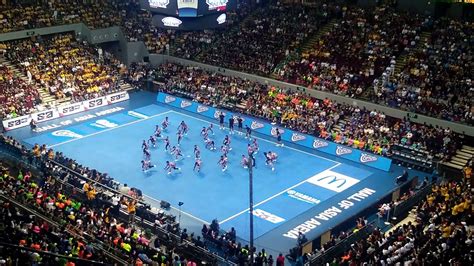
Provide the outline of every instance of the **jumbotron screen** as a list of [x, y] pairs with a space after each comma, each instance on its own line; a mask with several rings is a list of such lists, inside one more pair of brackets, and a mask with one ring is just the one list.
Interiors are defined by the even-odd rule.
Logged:
[[159, 14], [176, 16], [181, 17], [196, 17], [225, 12], [234, 9], [236, 0], [141, 0], [141, 7], [154, 13], [159, 13]]

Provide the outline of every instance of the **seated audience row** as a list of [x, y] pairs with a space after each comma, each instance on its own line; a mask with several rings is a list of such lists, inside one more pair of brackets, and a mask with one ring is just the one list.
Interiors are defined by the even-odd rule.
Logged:
[[[46, 221], [18, 209], [11, 203], [7, 201], [2, 204], [1, 214], [4, 228], [4, 233], [1, 237], [3, 242], [30, 248], [40, 251], [47, 251], [56, 254], [78, 258], [103, 262], [110, 262], [107, 257], [101, 254], [100, 250], [94, 249], [83, 237], [73, 234], [67, 229], [67, 222], [73, 218], [75, 219], [74, 212], [81, 208], [81, 203], [73, 200], [68, 200], [63, 194], [49, 195], [51, 183], [46, 182], [46, 186], [40, 188], [37, 178], [32, 177], [31, 172], [27, 171], [23, 174], [21, 169], [17, 174], [12, 173], [8, 166], [1, 164], [1, 175], [2, 181], [0, 185], [3, 191], [9, 195], [13, 195], [14, 199], [26, 205], [30, 203], [37, 205], [47, 205], [50, 210], [59, 209], [63, 206], [62, 209], [69, 213], [61, 227], [56, 227]], [[31, 263], [42, 261], [41, 255], [37, 253], [31, 252], [30, 257], [25, 259]], [[61, 196], [65, 200], [54, 199]]]
[[269, 75], [275, 66], [289, 53], [291, 49], [294, 49], [308, 37], [315, 33], [321, 24], [327, 21], [334, 11], [326, 4], [321, 3], [316, 7], [308, 9], [300, 6], [291, 5], [287, 6], [279, 4], [267, 6], [263, 8], [259, 8], [250, 15], [249, 19], [244, 20], [237, 29], [222, 32], [216, 37], [216, 41], [211, 46], [199, 59], [206, 63], [246, 72], [265, 75]]
[[457, 135], [448, 128], [444, 129], [427, 125], [416, 124], [407, 119], [400, 120], [372, 110], [368, 110], [355, 106], [333, 102], [327, 98], [322, 100], [311, 97], [300, 91], [287, 91], [274, 87], [256, 82], [205, 71], [198, 68], [172, 64], [165, 64], [158, 67], [155, 74], [165, 80], [165, 91], [186, 96], [191, 94], [194, 100], [208, 105], [227, 106], [233, 108], [237, 111], [264, 118], [290, 128], [325, 139], [385, 156], [391, 156], [391, 147], [396, 144], [407, 145], [422, 150], [428, 150], [430, 155], [439, 159], [448, 158], [455, 153], [460, 144]]
[[442, 17], [434, 22], [433, 29], [424, 46], [408, 55], [405, 65], [399, 74], [388, 71], [375, 84], [373, 99], [379, 102], [394, 107], [457, 122], [461, 122], [474, 125], [474, 108], [473, 104], [474, 90], [472, 79], [474, 68], [473, 58], [474, 50], [473, 28], [472, 23], [457, 21]]
[[[101, 183], [114, 182], [110, 178], [95, 171], [84, 168], [71, 160], [37, 145], [32, 152], [34, 158], [42, 167], [45, 178], [24, 169], [19, 169], [13, 177], [8, 171], [2, 173], [2, 190], [24, 205], [39, 212], [57, 222], [64, 225], [66, 230], [71, 231], [103, 246], [112, 248], [119, 257], [132, 263], [164, 263], [168, 265], [176, 262], [195, 265], [193, 261], [176, 254], [174, 244], [170, 241], [162, 243], [159, 238], [153, 238], [150, 232], [135, 225], [133, 219], [138, 209], [137, 203], [140, 199], [142, 193], [136, 189], [127, 189], [129, 197], [117, 195], [113, 197], [112, 202], [108, 201], [110, 192], [92, 182], [85, 182], [59, 167], [45, 161], [49, 157], [73, 165], [75, 170]], [[25, 149], [12, 139], [2, 137], [2, 143]], [[165, 223], [166, 215], [161, 214], [157, 216], [156, 225], [162, 227]], [[119, 216], [120, 209], [128, 212], [129, 220], [124, 220]], [[88, 249], [79, 253], [90, 256], [96, 252]], [[87, 243], [80, 246], [86, 247]], [[76, 246], [76, 251], [81, 248]]]
[[28, 39], [24, 39], [7, 43], [6, 56], [9, 60], [20, 68], [28, 78], [28, 82], [47, 89], [57, 99], [63, 99], [69, 96], [74, 103], [75, 102], [98, 97], [119, 90], [118, 81], [120, 78], [120, 73], [125, 73], [126, 67], [108, 53], [104, 52], [76, 39], [72, 34], [60, 34], [49, 36], [38, 36]]
[[34, 108], [42, 102], [36, 87], [30, 84], [18, 77], [16, 77], [12, 70], [5, 65], [0, 65], [0, 119], [4, 118], [7, 119], [12, 118], [30, 113], [36, 109]]
[[472, 265], [474, 261], [472, 257], [473, 237], [472, 227], [474, 220], [472, 216], [472, 203], [471, 186], [466, 179], [461, 181], [446, 181], [440, 185], [433, 185], [432, 193], [427, 196], [426, 200], [419, 203], [416, 209], [416, 221], [405, 224], [386, 234], [377, 229], [366, 239], [361, 240], [354, 245], [340, 258], [334, 258], [334, 263], [360, 265], [364, 263], [382, 265], [427, 265], [431, 264], [442, 265]]
[[376, 78], [380, 76], [393, 59], [406, 49], [410, 49], [416, 46], [420, 31], [423, 25], [430, 21], [424, 21], [421, 16], [397, 11], [386, 6], [378, 7], [371, 9], [349, 6], [343, 6], [341, 13], [342, 18], [335, 20], [334, 24], [328, 31], [324, 32], [308, 53], [304, 53], [287, 64], [277, 72], [279, 78], [288, 82], [304, 85], [309, 85], [313, 88], [353, 97], [361, 94], [372, 82]]
[[12, 4], [0, 6], [0, 28], [2, 33], [44, 27], [48, 27], [57, 25], [79, 23], [84, 23], [91, 29], [115, 26], [120, 25], [121, 19], [118, 7], [123, 5], [127, 7], [129, 1], [121, 1], [115, 0], [99, 1], [95, 0], [91, 1], [63, 0], [65, 1], [32, 1], [28, 4]]

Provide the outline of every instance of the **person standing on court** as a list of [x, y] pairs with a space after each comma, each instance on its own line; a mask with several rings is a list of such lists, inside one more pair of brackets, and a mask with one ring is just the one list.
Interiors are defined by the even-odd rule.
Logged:
[[224, 125], [224, 120], [225, 116], [223, 112], [221, 112], [223, 111], [219, 112], [219, 120], [220, 128], [221, 130], [225, 128]]
[[283, 147], [285, 145], [282, 142], [282, 138], [281, 140], [282, 136], [280, 135], [282, 135], [279, 129], [277, 127], [276, 129], [277, 145], [275, 146], [279, 146]]
[[233, 134], [234, 134], [234, 117], [232, 116], [228, 119], [229, 125], [229, 130], [230, 132], [228, 133]]
[[243, 129], [243, 120], [241, 116], [240, 115], [237, 117], [238, 127], [239, 135], [242, 135]]

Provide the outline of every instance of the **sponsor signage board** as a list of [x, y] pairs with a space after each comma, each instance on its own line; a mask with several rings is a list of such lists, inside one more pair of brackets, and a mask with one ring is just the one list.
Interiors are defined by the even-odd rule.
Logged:
[[80, 102], [61, 106], [51, 109], [34, 113], [27, 115], [5, 120], [1, 121], [5, 130], [11, 130], [27, 126], [30, 124], [31, 120], [35, 120], [38, 124], [39, 123], [70, 115], [97, 108], [116, 103], [130, 99], [129, 98], [129, 94], [126, 92], [118, 92], [106, 96]]
[[389, 171], [391, 164], [391, 159], [346, 146], [340, 145], [330, 141], [305, 134], [281, 127], [277, 127], [264, 120], [245, 115], [238, 114], [208, 106], [192, 101], [184, 99], [164, 93], [160, 92], [157, 97], [158, 102], [167, 104], [177, 108], [192, 112], [206, 117], [212, 119], [218, 119], [220, 112], [224, 113], [225, 117], [224, 121], [228, 121], [229, 117], [240, 115], [243, 119], [243, 127], [248, 126], [254, 131], [275, 138], [276, 128], [278, 128], [283, 140], [331, 155], [349, 160], [354, 162], [361, 163], [385, 171]]

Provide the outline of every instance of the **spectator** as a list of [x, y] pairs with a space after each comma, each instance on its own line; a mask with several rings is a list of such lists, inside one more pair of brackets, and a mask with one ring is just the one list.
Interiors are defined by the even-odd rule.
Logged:
[[276, 266], [284, 266], [285, 258], [282, 254], [281, 252], [277, 258], [276, 262]]

